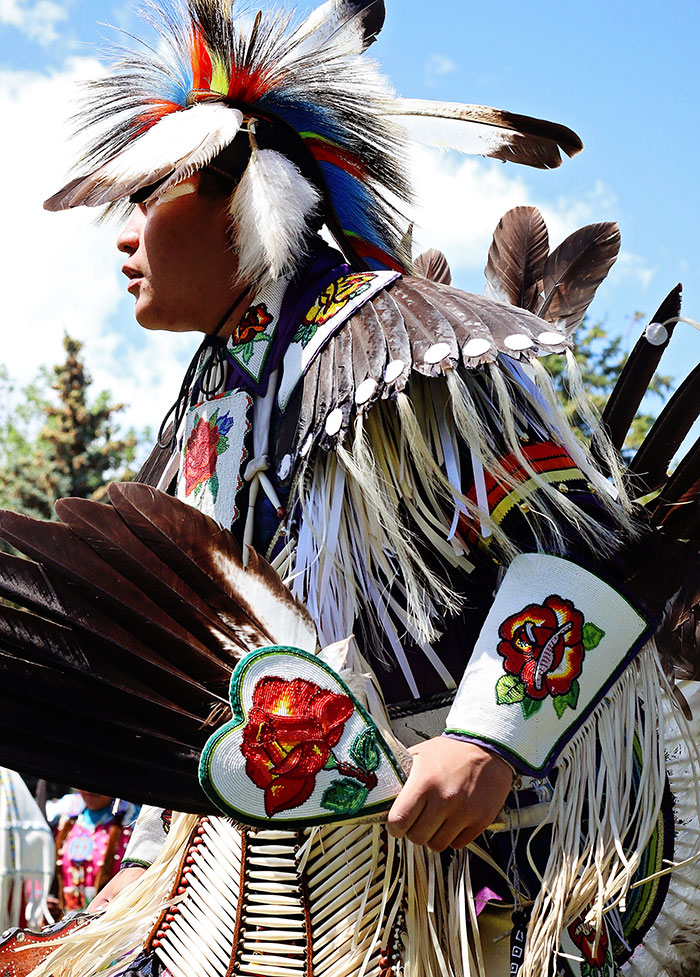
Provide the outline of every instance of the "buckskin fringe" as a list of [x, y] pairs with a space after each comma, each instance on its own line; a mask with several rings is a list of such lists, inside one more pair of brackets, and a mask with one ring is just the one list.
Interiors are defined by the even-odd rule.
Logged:
[[[542, 887], [533, 908], [521, 977], [540, 977], [551, 972], [563, 929], [580, 915], [600, 933], [604, 914], [617, 905], [623, 903], [659, 815], [665, 787], [665, 759], [663, 729], [657, 729], [656, 717], [661, 717], [669, 700], [667, 683], [660, 666], [655, 646], [650, 640], [562, 754], [557, 765], [557, 778], [548, 821], [552, 829], [550, 856], [542, 878]], [[638, 737], [643, 764], [638, 784], [634, 783], [633, 740]]]

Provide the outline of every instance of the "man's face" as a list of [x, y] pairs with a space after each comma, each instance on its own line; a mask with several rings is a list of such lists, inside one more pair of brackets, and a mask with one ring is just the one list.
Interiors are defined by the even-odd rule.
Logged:
[[146, 328], [155, 330], [212, 332], [241, 293], [242, 287], [234, 284], [237, 262], [229, 242], [227, 203], [225, 198], [209, 198], [196, 193], [196, 177], [160, 199], [136, 206], [130, 219], [117, 238], [117, 248], [128, 256], [122, 270], [129, 280], [127, 290], [136, 298], [135, 313], [137, 321]]

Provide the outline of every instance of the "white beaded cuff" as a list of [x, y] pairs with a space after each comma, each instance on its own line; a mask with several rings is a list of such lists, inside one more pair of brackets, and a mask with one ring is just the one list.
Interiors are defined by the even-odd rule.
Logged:
[[621, 593], [589, 571], [562, 558], [539, 554], [523, 554], [515, 558], [508, 570], [483, 627], [447, 719], [446, 734], [476, 742], [500, 754], [521, 772], [540, 777], [548, 773], [563, 749], [653, 632], [653, 626]]

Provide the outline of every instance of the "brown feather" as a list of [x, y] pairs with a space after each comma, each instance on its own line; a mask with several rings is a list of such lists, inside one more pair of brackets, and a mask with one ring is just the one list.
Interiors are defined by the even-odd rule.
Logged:
[[545, 262], [549, 254], [549, 238], [546, 225], [537, 207], [522, 207], [509, 210], [501, 219], [494, 233], [485, 270], [489, 297], [532, 311], [538, 303]]
[[452, 276], [450, 267], [446, 257], [439, 249], [431, 248], [414, 260], [414, 273], [417, 275], [441, 284], [450, 285], [452, 281]]
[[445, 358], [454, 366], [459, 361], [460, 353], [454, 329], [438, 302], [431, 301], [423, 287], [430, 284], [425, 279], [408, 278], [395, 282], [390, 288], [390, 293], [403, 317], [410, 342], [414, 369], [428, 376], [439, 375], [442, 371], [442, 360], [438, 363], [432, 363], [426, 360], [426, 354], [437, 344], [446, 346]]
[[189, 674], [176, 667], [173, 661], [159, 654], [84, 597], [75, 587], [65, 583], [60, 575], [34, 562], [7, 554], [0, 554], [0, 595], [22, 607], [71, 630], [80, 643], [97, 643], [104, 655], [140, 679], [151, 684], [182, 707], [203, 716], [211, 705], [212, 693]]
[[389, 362], [400, 361], [404, 364], [405, 369], [403, 374], [393, 385], [396, 390], [403, 390], [410, 372], [411, 360], [411, 348], [403, 316], [389, 290], [383, 290], [370, 301], [372, 306], [377, 315], [379, 323], [384, 335], [388, 350]]
[[[57, 682], [53, 694], [59, 696], [61, 683], [70, 688], [72, 682], [77, 699], [83, 702], [86, 713], [94, 712], [98, 717], [106, 706], [117, 711], [124, 709], [127, 715], [142, 715], [142, 728], [171, 737], [167, 730], [180, 729], [191, 736], [201, 725], [201, 718], [188, 713], [153, 689], [105, 659], [97, 641], [93, 645], [78, 641], [69, 629], [42, 619], [28, 612], [0, 605], [0, 645], [5, 652], [12, 651], [16, 658], [23, 657], [29, 666], [42, 666], [59, 672], [66, 682]], [[81, 689], [87, 690], [83, 696]]]
[[207, 647], [213, 650], [229, 666], [250, 649], [236, 630], [222, 624], [221, 620], [201, 598], [197, 592], [190, 587], [131, 532], [114, 508], [83, 499], [69, 498], [56, 502], [56, 512], [60, 519], [110, 565], [151, 597], [154, 601]]
[[127, 579], [111, 567], [65, 525], [54, 522], [44, 522], [0, 509], [0, 536], [27, 555], [57, 571], [78, 588], [96, 598], [125, 624], [137, 631], [159, 653], [174, 660], [182, 668], [192, 668], [193, 659], [197, 660], [201, 677], [221, 681], [229, 675], [230, 669], [221, 663], [215, 655], [205, 647]]
[[628, 467], [627, 473], [634, 478], [636, 494], [642, 496], [660, 488], [666, 478], [673, 457], [690, 430], [700, 412], [700, 363], [678, 388], [660, 413]]
[[655, 500], [649, 505], [652, 521], [655, 525], [662, 525], [666, 532], [680, 539], [694, 539], [700, 542], [700, 437], [680, 463], [668, 480]]
[[544, 266], [542, 287], [543, 297], [534, 310], [540, 317], [556, 324], [559, 330], [569, 333], [581, 323], [598, 287], [605, 278], [616, 259], [620, 248], [620, 234], [618, 226], [613, 221], [585, 226], [572, 234], [548, 256]]
[[110, 499], [131, 530], [169, 566], [184, 577], [223, 619], [229, 627], [235, 628], [252, 650], [267, 644], [287, 644], [312, 652], [316, 650], [315, 628], [308, 612], [291, 594], [271, 568], [264, 587], [255, 573], [246, 573], [242, 565], [240, 546], [229, 532], [220, 528], [212, 519], [190, 506], [150, 487], [134, 483], [114, 483], [109, 490]]
[[562, 163], [561, 151], [572, 157], [582, 150], [583, 145], [579, 137], [569, 128], [555, 123], [485, 106], [414, 99], [396, 99], [388, 113], [409, 128], [412, 137], [427, 144], [453, 148], [463, 152], [479, 154], [504, 161], [513, 162], [540, 168], [554, 168]]

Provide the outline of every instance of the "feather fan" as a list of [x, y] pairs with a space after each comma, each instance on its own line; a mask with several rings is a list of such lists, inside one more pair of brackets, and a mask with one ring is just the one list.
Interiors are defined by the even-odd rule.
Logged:
[[[0, 762], [65, 780], [67, 755], [82, 786], [102, 792], [131, 796], [189, 811], [210, 810], [197, 782], [197, 760], [208, 734], [210, 718], [228, 710], [227, 688], [235, 658], [269, 644], [289, 644], [314, 653], [317, 643], [314, 625], [268, 564], [254, 554], [244, 571], [240, 547], [230, 534], [196, 510], [145, 485], [111, 486], [113, 507], [85, 500], [63, 500], [56, 510], [73, 528], [0, 511], [0, 536], [32, 556], [38, 563], [0, 553], [0, 592], [22, 608], [0, 607]], [[75, 718], [76, 701], [89, 717], [100, 750], [83, 743], [82, 726]], [[131, 751], [138, 759], [133, 765], [119, 765], [119, 757]]]

